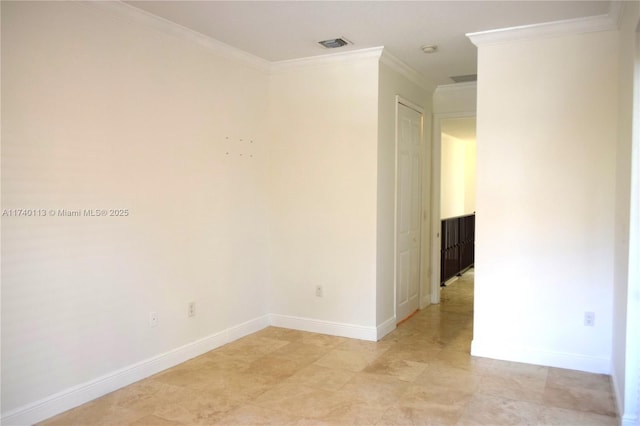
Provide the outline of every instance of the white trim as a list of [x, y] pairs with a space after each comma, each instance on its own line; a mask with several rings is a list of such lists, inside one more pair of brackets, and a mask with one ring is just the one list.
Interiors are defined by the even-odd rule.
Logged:
[[224, 344], [229, 343], [259, 331], [269, 326], [270, 324], [268, 315], [264, 315], [262, 316], [245, 322], [235, 326], [230, 327], [226, 330], [227, 336], [227, 342]]
[[618, 29], [621, 13], [621, 3], [617, 1], [613, 1], [610, 5], [609, 13], [600, 15], [527, 25], [485, 31], [470, 33], [465, 34], [475, 46], [479, 46], [534, 39], [602, 31], [613, 31]]
[[401, 104], [411, 109], [420, 114], [424, 117], [425, 112], [423, 108], [417, 104], [399, 95], [396, 95], [396, 105]]
[[324, 334], [370, 341], [377, 341], [377, 327], [365, 326], [314, 319], [294, 316], [275, 314], [269, 314], [270, 325], [278, 327]]
[[444, 283], [445, 287], [450, 285], [452, 284], [460, 278], [456, 275], [456, 276], [450, 278]]
[[377, 326], [377, 340], [379, 340], [391, 332], [396, 329], [396, 319], [395, 315], [385, 321], [381, 324]]
[[[397, 244], [398, 234], [397, 230], [398, 226], [398, 142], [399, 128], [399, 105], [402, 105], [420, 114], [421, 126], [421, 139], [420, 144], [422, 149], [421, 156], [420, 182], [422, 195], [425, 189], [424, 186], [425, 160], [426, 156], [425, 149], [425, 112], [422, 107], [399, 95], [395, 95], [395, 118], [394, 153], [395, 157], [394, 166], [394, 239], [393, 247], [394, 253], [393, 271], [394, 275], [393, 279], [394, 297], [394, 316], [398, 321], [397, 314], [397, 264], [398, 246]], [[423, 258], [423, 251], [425, 242], [422, 237], [423, 231], [423, 223], [420, 219], [420, 229], [419, 233], [420, 239], [420, 264], [418, 294], [418, 309], [421, 309], [423, 295], [422, 282], [424, 275], [424, 271], [428, 269]], [[424, 209], [424, 205], [427, 201], [423, 195], [420, 210], [420, 215], [421, 219]]]
[[388, 66], [393, 70], [397, 72], [413, 83], [428, 91], [433, 91], [435, 86], [433, 83], [427, 81], [423, 76], [408, 65], [393, 55], [386, 48], [381, 52], [380, 62]]
[[457, 83], [442, 85], [437, 86], [434, 92], [434, 96], [437, 92], [439, 94], [444, 92], [445, 93], [459, 91], [463, 90], [466, 91], [470, 89], [477, 89], [477, 81], [472, 81], [474, 82], [469, 82]]
[[588, 372], [602, 374], [611, 374], [611, 358], [587, 356], [575, 353], [567, 353], [544, 350], [532, 347], [511, 345], [496, 341], [488, 341], [484, 342], [474, 339], [471, 345], [471, 355], [476, 356], [509, 361], [583, 371]]
[[640, 425], [640, 348], [636, 342], [640, 333], [640, 265], [637, 260], [640, 256], [640, 116], [640, 21], [636, 25], [635, 40], [635, 57], [633, 75], [632, 135], [631, 140], [631, 167], [630, 190], [628, 269], [627, 309], [626, 328], [625, 378], [624, 383], [624, 412], [621, 411], [623, 425]]
[[232, 341], [265, 328], [269, 325], [268, 316], [265, 315], [218, 332], [158, 355], [98, 377], [92, 380], [72, 387], [42, 399], [10, 411], [2, 416], [0, 423], [4, 425], [17, 425], [34, 424], [138, 381], [146, 378], [217, 348]]
[[632, 416], [624, 415], [620, 420], [620, 426], [638, 426], [639, 423], [640, 425], [640, 419], [636, 416], [630, 415]]
[[193, 30], [166, 19], [137, 8], [118, 0], [105, 1], [101, 0], [91, 0], [84, 2], [72, 2], [77, 5], [86, 5], [106, 12], [112, 15], [157, 31], [190, 41], [202, 47], [223, 57], [237, 60], [246, 65], [264, 72], [269, 71], [269, 61], [236, 48]]
[[612, 373], [611, 376], [611, 382], [614, 393], [614, 403], [616, 407], [618, 415], [620, 418], [622, 424], [624, 424], [623, 407], [623, 395], [620, 394], [620, 384], [617, 378], [613, 364], [613, 359], [612, 364], [610, 368]]
[[277, 73], [304, 68], [310, 68], [343, 62], [348, 62], [357, 60], [374, 58], [379, 60], [382, 54], [384, 47], [369, 48], [336, 53], [320, 55], [302, 58], [287, 60], [272, 62], [270, 64], [270, 69], [272, 73]]

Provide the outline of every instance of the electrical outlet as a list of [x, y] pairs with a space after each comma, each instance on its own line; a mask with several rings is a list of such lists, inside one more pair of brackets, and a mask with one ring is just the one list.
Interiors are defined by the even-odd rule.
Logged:
[[193, 317], [196, 315], [196, 311], [195, 302], [190, 302], [188, 305], [188, 315], [189, 317]]
[[149, 323], [150, 327], [156, 327], [158, 324], [158, 314], [155, 312], [150, 312], [149, 315]]
[[320, 285], [316, 285], [315, 290], [316, 297], [323, 297], [323, 287]]
[[585, 312], [584, 315], [584, 325], [587, 326], [594, 326], [595, 324], [595, 313], [593, 312]]

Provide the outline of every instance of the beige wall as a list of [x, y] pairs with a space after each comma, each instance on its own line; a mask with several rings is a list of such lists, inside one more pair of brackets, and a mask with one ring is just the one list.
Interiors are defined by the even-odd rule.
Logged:
[[[2, 217], [2, 407], [3, 413], [157, 355], [266, 314], [266, 292], [268, 280], [266, 185], [268, 144], [265, 126], [268, 83], [267, 74], [219, 57], [193, 43], [136, 24], [85, 5], [68, 2], [2, 2], [2, 209], [129, 209], [127, 217]], [[150, 310], [158, 313], [160, 325], [151, 329], [148, 319]], [[188, 302], [196, 301], [197, 317], [187, 318]]]
[[472, 139], [462, 139], [443, 133], [441, 137], [441, 183], [440, 218], [442, 219], [475, 213], [475, 187], [476, 141]]
[[[377, 146], [378, 53], [374, 56], [318, 63], [314, 65], [289, 68], [277, 71], [271, 76], [269, 120], [272, 143], [270, 151], [271, 259], [273, 282], [270, 292], [270, 312], [276, 315], [371, 327], [375, 327]], [[324, 297], [315, 296], [315, 285], [323, 285]]]
[[[480, 45], [478, 72], [477, 182], [476, 285], [473, 354], [578, 369], [608, 372], [611, 354], [614, 203], [616, 170], [618, 38], [617, 32], [597, 32], [532, 40]], [[584, 311], [595, 312], [596, 327], [584, 327]]]

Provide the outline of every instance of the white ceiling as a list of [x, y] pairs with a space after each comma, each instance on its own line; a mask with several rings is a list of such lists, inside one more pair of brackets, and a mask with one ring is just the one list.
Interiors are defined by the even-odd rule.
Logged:
[[[596, 15], [607, 14], [610, 1], [512, 1], [125, 1], [129, 4], [269, 61], [279, 61], [372, 47], [384, 46], [395, 56], [423, 75], [426, 81], [436, 85], [453, 83], [449, 76], [476, 74], [476, 49], [466, 37], [466, 33]], [[331, 50], [323, 49], [317, 41], [345, 36], [353, 45]], [[422, 44], [435, 44], [439, 46], [437, 53], [428, 55], [419, 50]]]

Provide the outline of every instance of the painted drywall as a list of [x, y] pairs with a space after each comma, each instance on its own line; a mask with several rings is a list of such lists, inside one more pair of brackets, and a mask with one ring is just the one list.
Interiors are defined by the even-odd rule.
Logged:
[[[343, 60], [331, 60], [276, 69], [270, 79], [269, 125], [272, 144], [270, 151], [270, 213], [272, 282], [269, 307], [271, 313], [278, 317], [369, 327], [375, 330], [377, 166], [378, 63], [380, 51], [361, 57], [347, 57]], [[323, 286], [323, 297], [316, 297], [316, 286]]]
[[464, 179], [465, 183], [464, 204], [464, 214], [473, 214], [476, 210], [476, 170], [477, 144], [475, 139], [465, 140], [465, 152]]
[[638, 60], [637, 27], [640, 21], [640, 2], [625, 2], [622, 17], [619, 34], [619, 73], [618, 134], [616, 163], [614, 277], [613, 300], [612, 375], [619, 411], [624, 423], [638, 420], [638, 388], [640, 384], [637, 371], [640, 367], [637, 362], [638, 352], [637, 346], [632, 343], [637, 337], [637, 331], [633, 329], [637, 320], [632, 319], [633, 307], [629, 310], [628, 305], [637, 306], [638, 297], [634, 295], [633, 288], [639, 284], [630, 282], [629, 268], [638, 261], [630, 261], [629, 251], [630, 229], [630, 212], [632, 141], [632, 133], [634, 113], [634, 62]]
[[441, 139], [441, 179], [440, 183], [441, 187], [441, 219], [463, 215], [465, 208], [465, 142], [447, 134], [442, 134]]
[[460, 139], [445, 133], [441, 134], [441, 169], [440, 192], [441, 196], [440, 203], [440, 218], [442, 219], [475, 213], [475, 185], [476, 141], [469, 139]]
[[477, 82], [470, 82], [468, 83], [459, 83], [455, 84], [438, 86], [434, 92], [433, 97], [433, 112], [436, 116], [441, 115], [465, 113], [471, 113], [476, 111], [477, 103]]
[[[532, 40], [480, 45], [478, 70], [477, 155], [476, 286], [472, 351], [474, 355], [606, 373], [610, 369], [613, 289], [614, 218], [616, 165], [618, 41], [617, 32], [609, 31]], [[583, 324], [584, 312], [595, 312], [595, 326], [588, 327]], [[599, 52], [596, 62], [593, 51]]]
[[[2, 409], [5, 413], [265, 314], [268, 278], [266, 189], [267, 159], [265, 127], [268, 85], [266, 73], [216, 56], [197, 44], [145, 27], [87, 5], [68, 2], [2, 2], [2, 210], [35, 209], [32, 216], [2, 216]], [[107, 210], [107, 217], [85, 217], [83, 210]], [[187, 304], [196, 301], [196, 317], [187, 317]], [[149, 312], [158, 312], [159, 325], [151, 329]], [[62, 210], [80, 211], [80, 216], [62, 216]], [[127, 211], [120, 216], [110, 216], [111, 209]]]
[[390, 320], [395, 326], [395, 273], [394, 265], [395, 251], [395, 210], [396, 104], [396, 94], [424, 110], [424, 145], [422, 182], [424, 203], [423, 207], [427, 216], [423, 215], [422, 237], [421, 300], [421, 308], [428, 304], [430, 289], [428, 271], [430, 252], [428, 243], [430, 236], [428, 227], [429, 219], [430, 182], [431, 112], [430, 104], [431, 92], [410, 80], [382, 61], [379, 66], [378, 134], [377, 177], [378, 198], [377, 203], [377, 256], [376, 311], [377, 325], [379, 326]]

